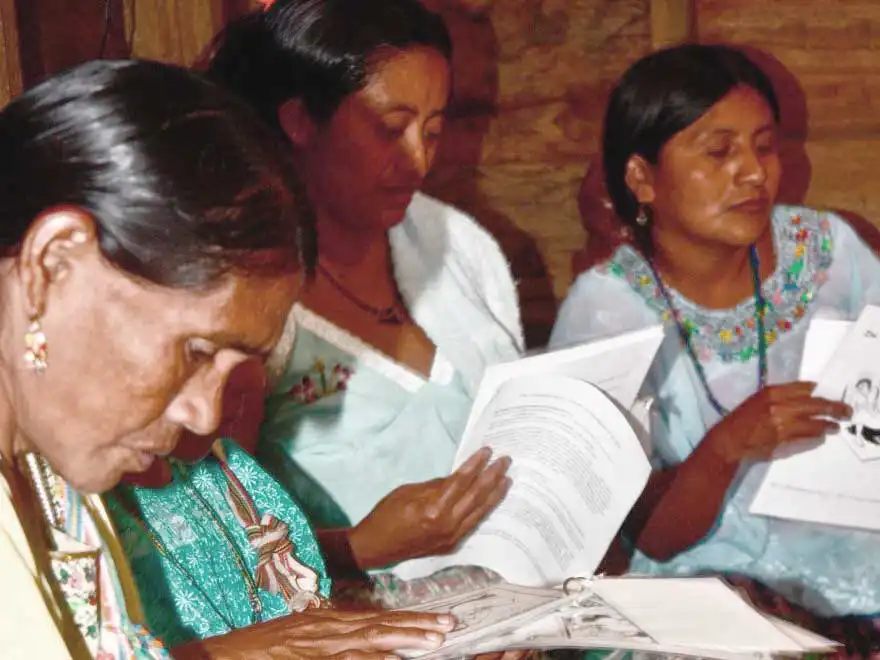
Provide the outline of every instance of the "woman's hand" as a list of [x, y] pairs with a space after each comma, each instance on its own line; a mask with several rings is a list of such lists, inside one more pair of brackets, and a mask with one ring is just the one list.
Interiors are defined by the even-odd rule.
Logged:
[[737, 473], [740, 462], [747, 459], [764, 460], [770, 458], [776, 449], [789, 443], [820, 438], [839, 427], [833, 420], [847, 419], [852, 413], [847, 404], [813, 397], [814, 384], [797, 382], [784, 385], [766, 387], [749, 398], [711, 429], [688, 459], [677, 466], [653, 474], [640, 499], [629, 516], [626, 526], [641, 551], [657, 561], [665, 562], [703, 539], [712, 527], [724, 505], [726, 494]]
[[851, 408], [844, 403], [813, 397], [811, 393], [816, 385], [812, 383], [797, 382], [784, 385], [766, 387], [749, 398], [714, 427], [703, 441], [715, 456], [730, 465], [746, 459], [763, 460], [770, 458], [777, 447], [788, 443], [819, 438], [838, 429], [838, 424], [834, 420], [846, 420], [853, 414]]
[[336, 660], [384, 660], [397, 657], [393, 652], [410, 649], [430, 651], [441, 646], [447, 633], [453, 629], [455, 622], [451, 615], [408, 612], [358, 612], [327, 609], [319, 609], [291, 615], [234, 631], [228, 634], [175, 648], [171, 651], [175, 660], [273, 660], [309, 658], [332, 658]]
[[411, 558], [449, 553], [501, 502], [509, 487], [510, 482], [506, 475], [511, 460], [502, 457], [490, 465], [491, 451], [484, 448], [477, 452], [451, 476], [422, 483], [401, 486], [382, 499], [365, 519], [349, 532], [349, 541], [352, 553], [361, 569], [379, 568]]

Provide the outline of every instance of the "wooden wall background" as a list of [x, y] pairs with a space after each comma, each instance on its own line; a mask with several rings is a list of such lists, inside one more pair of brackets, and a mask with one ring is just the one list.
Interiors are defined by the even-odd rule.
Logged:
[[[880, 186], [873, 181], [880, 171], [880, 2], [873, 0], [554, 0], [424, 0], [446, 17], [455, 43], [455, 88], [451, 117], [438, 162], [428, 184], [428, 191], [474, 214], [500, 240], [520, 281], [523, 310], [533, 344], [542, 343], [573, 274], [572, 257], [584, 247], [588, 234], [578, 212], [577, 193], [586, 169], [595, 157], [606, 93], [617, 76], [633, 61], [657, 46], [690, 38], [708, 42], [727, 41], [749, 46], [769, 70], [783, 96], [786, 175], [783, 199], [848, 210], [880, 225]], [[104, 3], [79, 0], [0, 0], [0, 102], [5, 102], [25, 86], [62, 67], [96, 56], [105, 27]], [[108, 0], [114, 13], [104, 53], [109, 56], [131, 55], [185, 64], [193, 63], [214, 32], [229, 18], [256, 5], [256, 0]]]

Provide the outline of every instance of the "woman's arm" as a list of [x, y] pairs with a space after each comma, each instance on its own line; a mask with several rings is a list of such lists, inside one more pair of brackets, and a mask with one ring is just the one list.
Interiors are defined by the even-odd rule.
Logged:
[[742, 460], [768, 460], [781, 445], [819, 438], [837, 430], [839, 421], [851, 418], [852, 409], [842, 402], [813, 398], [814, 383], [796, 382], [764, 387], [750, 397], [709, 431], [688, 459], [679, 466], [654, 475], [629, 521], [637, 546], [646, 554], [661, 561], [666, 561], [706, 536], [717, 518], [727, 492]]
[[677, 466], [654, 473], [623, 527], [628, 535], [635, 540], [636, 547], [651, 558], [660, 561], [666, 561], [700, 541], [711, 529], [722, 507], [725, 495], [737, 471], [738, 463], [725, 461], [713, 450], [710, 443], [702, 442], [689, 458]]
[[380, 567], [366, 566], [361, 566], [351, 546], [351, 536], [352, 528], [316, 530], [316, 536], [324, 558], [328, 573], [334, 582], [339, 581], [360, 581], [366, 579], [365, 569]]

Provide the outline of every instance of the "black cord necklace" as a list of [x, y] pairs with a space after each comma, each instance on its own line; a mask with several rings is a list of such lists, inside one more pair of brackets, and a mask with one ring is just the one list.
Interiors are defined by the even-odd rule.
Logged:
[[399, 291], [396, 291], [396, 299], [392, 304], [386, 307], [378, 307], [365, 302], [349, 290], [322, 265], [318, 262], [316, 269], [332, 286], [350, 302], [363, 311], [373, 316], [380, 324], [391, 325], [401, 325], [406, 321], [407, 313]]

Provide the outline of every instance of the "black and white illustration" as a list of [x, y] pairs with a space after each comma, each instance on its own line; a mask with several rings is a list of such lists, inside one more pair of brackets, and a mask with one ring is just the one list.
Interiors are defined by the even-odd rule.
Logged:
[[880, 459], [880, 375], [860, 374], [843, 392], [843, 400], [853, 409], [853, 416], [842, 428], [843, 434], [851, 447], [862, 460], [869, 460]]
[[612, 640], [619, 643], [622, 648], [628, 647], [623, 640], [653, 643], [654, 641], [648, 634], [597, 595], [590, 595], [577, 602], [572, 607], [562, 611], [560, 615], [566, 636], [570, 639], [586, 641], [595, 640]]

